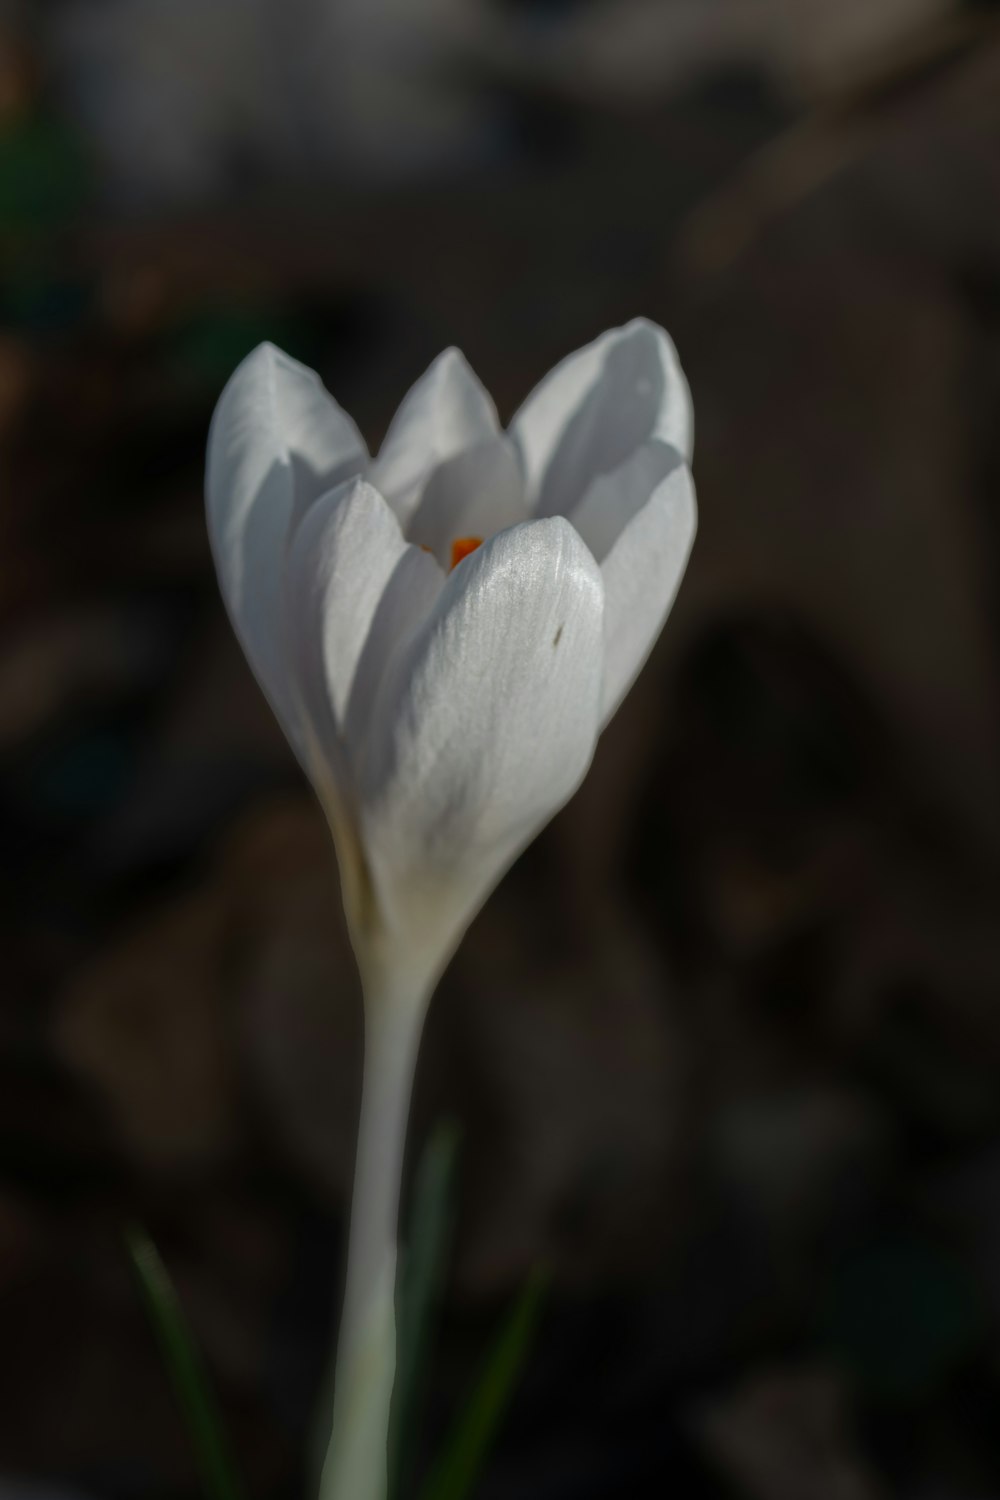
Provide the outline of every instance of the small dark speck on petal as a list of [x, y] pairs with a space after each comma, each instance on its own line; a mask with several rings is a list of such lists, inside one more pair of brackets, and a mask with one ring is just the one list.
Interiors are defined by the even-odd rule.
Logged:
[[552, 642], [554, 648], [558, 646], [563, 633], [563, 626], [561, 623], [557, 629]]

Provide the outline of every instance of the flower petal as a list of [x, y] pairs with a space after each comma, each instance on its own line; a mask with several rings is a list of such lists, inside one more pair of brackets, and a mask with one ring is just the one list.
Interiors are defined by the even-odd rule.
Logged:
[[539, 385], [514, 418], [510, 429], [522, 457], [528, 500], [538, 515], [570, 514], [594, 476], [617, 469], [640, 444], [654, 438], [669, 443], [690, 460], [693, 444], [693, 416], [689, 390], [671, 340], [661, 327], [638, 318], [622, 329], [612, 330], [560, 363]]
[[430, 548], [445, 568], [449, 568], [452, 542], [457, 538], [474, 537], [485, 540], [508, 527], [528, 519], [519, 464], [512, 444], [506, 435], [501, 434], [442, 463], [431, 474], [407, 529], [412, 540]]
[[222, 593], [242, 646], [277, 715], [291, 734], [294, 728], [294, 711], [283, 654], [282, 579], [287, 541], [298, 519], [318, 495], [366, 465], [366, 449], [353, 423], [328, 394], [315, 374], [270, 344], [263, 344], [240, 364], [222, 393], [213, 416], [208, 445], [206, 485], [209, 533]]
[[599, 563], [603, 563], [623, 530], [648, 501], [653, 492], [669, 472], [685, 462], [677, 450], [663, 443], [656, 441], [642, 444], [622, 466], [611, 473], [597, 476], [573, 511], [572, 524], [583, 538]]
[[598, 730], [602, 668], [603, 587], [599, 567], [571, 526], [560, 517], [504, 530], [458, 566], [447, 582], [428, 621], [390, 675], [375, 713], [365, 761], [363, 833], [383, 920], [401, 943], [429, 943], [444, 959], [460, 932], [518, 852], [576, 789], [590, 762]]
[[404, 540], [397, 519], [381, 495], [365, 480], [352, 480], [319, 498], [307, 513], [294, 536], [287, 560], [285, 606], [290, 660], [294, 662], [302, 706], [312, 731], [313, 745], [320, 747], [339, 780], [353, 776], [353, 748], [364, 734], [371, 705], [389, 661], [427, 616], [445, 581], [433, 558]]
[[377, 690], [396, 652], [406, 648], [443, 586], [444, 576], [431, 556], [404, 543], [396, 518], [382, 497], [366, 482], [355, 479], [320, 498], [310, 509], [297, 531], [288, 557], [285, 600], [286, 643], [298, 711], [296, 748], [324, 808], [336, 843], [345, 909], [355, 940], [364, 928], [370, 904], [370, 885], [358, 814], [358, 748]]
[[[645, 503], [637, 507], [602, 559], [602, 573], [605, 585], [604, 676], [602, 699], [602, 726], [613, 715], [646, 660], [664, 624], [678, 590], [693, 543], [697, 524], [697, 510], [692, 475], [686, 464], [678, 463], [656, 484]], [[634, 463], [625, 478], [637, 484], [643, 464]], [[579, 509], [582, 513], [592, 505], [589, 495]]]
[[499, 427], [493, 402], [457, 348], [444, 350], [412, 388], [399, 407], [376, 459], [372, 462], [368, 477], [390, 503], [404, 527], [419, 503], [426, 480], [436, 467], [461, 452], [496, 436]]

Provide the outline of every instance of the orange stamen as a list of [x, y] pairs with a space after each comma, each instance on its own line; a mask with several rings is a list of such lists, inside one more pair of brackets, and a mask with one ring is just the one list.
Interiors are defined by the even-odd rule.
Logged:
[[482, 537], [465, 537], [456, 539], [452, 542], [451, 551], [451, 568], [453, 569], [482, 544]]

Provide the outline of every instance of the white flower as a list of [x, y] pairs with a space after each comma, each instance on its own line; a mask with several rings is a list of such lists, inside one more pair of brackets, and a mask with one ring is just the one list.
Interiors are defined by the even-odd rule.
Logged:
[[[226, 386], [211, 426], [207, 478], [209, 526], [222, 591], [248, 659], [328, 812], [337, 839], [351, 929], [359, 950], [387, 944], [443, 959], [511, 860], [573, 792], [586, 771], [600, 730], [620, 702], [659, 633], [682, 575], [695, 530], [695, 503], [689, 468], [693, 418], [687, 388], [668, 337], [652, 324], [639, 320], [567, 358], [542, 383], [503, 433], [490, 398], [456, 350], [444, 352], [406, 397], [374, 461], [352, 422], [309, 370], [268, 344], [249, 355]], [[450, 571], [453, 545], [469, 537], [484, 545]]]
[[394, 1355], [395, 1217], [410, 1078], [427, 995], [470, 920], [508, 865], [581, 783], [598, 738], [649, 653], [671, 606], [693, 541], [697, 514], [690, 472], [693, 413], [674, 347], [662, 329], [640, 319], [570, 356], [541, 383], [503, 433], [492, 402], [457, 350], [444, 352], [406, 397], [376, 458], [370, 459], [357, 429], [310, 370], [266, 344], [237, 369], [219, 401], [210, 433], [207, 480], [209, 529], [221, 588], [243, 648], [327, 813], [338, 849], [346, 910], [366, 992], [366, 1070], [332, 1446], [323, 1494], [345, 1500], [382, 1500], [385, 1482], [385, 1437]]

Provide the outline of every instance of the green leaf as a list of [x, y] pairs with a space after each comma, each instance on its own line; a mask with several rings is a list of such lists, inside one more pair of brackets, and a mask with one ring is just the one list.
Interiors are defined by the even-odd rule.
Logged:
[[143, 1297], [175, 1395], [180, 1406], [195, 1453], [206, 1500], [243, 1500], [243, 1487], [235, 1467], [212, 1390], [169, 1274], [154, 1244], [141, 1228], [133, 1227], [126, 1231], [126, 1241]]
[[515, 1386], [530, 1349], [548, 1279], [547, 1273], [538, 1271], [530, 1279], [510, 1311], [466, 1408], [456, 1421], [442, 1451], [420, 1493], [420, 1500], [468, 1500], [480, 1475], [514, 1391]]
[[416, 1177], [405, 1254], [397, 1289], [397, 1364], [389, 1442], [389, 1496], [399, 1500], [402, 1478], [413, 1465], [426, 1389], [425, 1375], [433, 1322], [443, 1291], [446, 1268], [455, 1223], [455, 1182], [461, 1130], [454, 1122], [445, 1122], [436, 1128], [422, 1154]]

